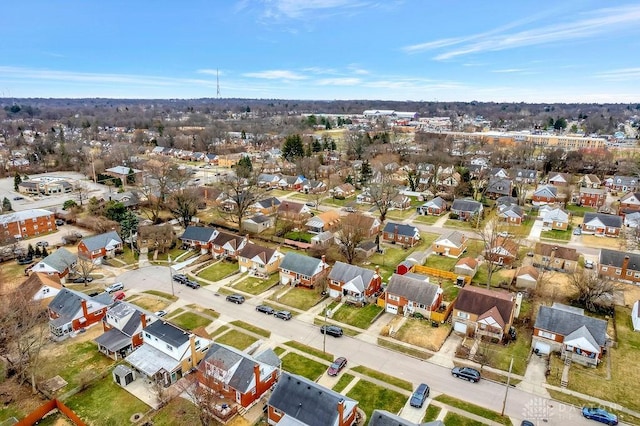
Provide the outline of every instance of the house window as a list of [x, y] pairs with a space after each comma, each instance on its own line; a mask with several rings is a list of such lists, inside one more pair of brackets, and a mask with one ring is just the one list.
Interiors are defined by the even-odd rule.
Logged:
[[465, 312], [458, 311], [457, 314], [458, 317], [462, 319], [469, 319], [469, 314]]
[[171, 345], [167, 344], [166, 347], [169, 351], [173, 351], [173, 347]]
[[389, 300], [394, 301], [398, 301], [400, 300], [399, 296], [389, 294], [388, 297]]
[[626, 274], [627, 276], [631, 276], [633, 272], [631, 271], [627, 271]]
[[152, 336], [148, 333], [145, 333], [145, 338], [150, 339], [151, 337]]
[[601, 269], [603, 272], [607, 271], [608, 269], [608, 267], [606, 266], [602, 266]]
[[538, 333], [538, 336], [548, 339], [553, 340], [555, 340], [556, 335], [555, 334], [540, 330]]
[[634, 275], [634, 278], [640, 278], [640, 272], [636, 272]]
[[615, 275], [619, 275], [617, 276], [621, 275], [621, 271], [620, 269], [616, 269], [615, 274]]

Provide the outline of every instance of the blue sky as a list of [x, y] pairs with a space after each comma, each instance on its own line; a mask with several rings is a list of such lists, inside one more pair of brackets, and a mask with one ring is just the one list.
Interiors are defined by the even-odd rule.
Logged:
[[422, 100], [427, 101], [590, 102], [640, 102], [640, 2], [565, 0], [559, 2], [519, 1], [370, 0], [190, 0], [186, 1], [146, 0], [29, 0], [1, 2], [0, 12], [0, 97], [215, 98], [218, 71], [221, 96], [237, 98]]

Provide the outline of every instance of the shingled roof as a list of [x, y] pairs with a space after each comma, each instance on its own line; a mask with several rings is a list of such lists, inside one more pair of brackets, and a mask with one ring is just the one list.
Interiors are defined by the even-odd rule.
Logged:
[[506, 321], [511, 318], [511, 314], [515, 306], [514, 297], [511, 293], [486, 289], [478, 287], [466, 286], [460, 290], [455, 303], [455, 309], [465, 312], [477, 315], [482, 315], [495, 306], [502, 319]]
[[280, 269], [291, 271], [307, 276], [312, 277], [319, 269], [319, 267], [323, 260], [293, 252], [287, 252], [280, 265]]
[[584, 326], [599, 346], [604, 346], [606, 342], [607, 321], [588, 316], [568, 306], [556, 303], [552, 306], [541, 306], [537, 315], [534, 327], [535, 328], [562, 335], [566, 337], [578, 330]]
[[387, 293], [404, 297], [408, 300], [428, 306], [432, 305], [440, 289], [439, 286], [425, 281], [409, 277], [405, 275], [399, 275], [394, 273], [388, 282]]

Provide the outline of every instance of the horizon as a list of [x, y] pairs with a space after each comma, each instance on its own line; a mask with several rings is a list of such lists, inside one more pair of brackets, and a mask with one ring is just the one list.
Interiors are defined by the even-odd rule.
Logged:
[[478, 3], [466, 0], [453, 7], [445, 1], [394, 0], [384, 3], [367, 0], [318, 0], [307, 2], [294, 0], [226, 1], [214, 5], [201, 0], [177, 7], [172, 1], [158, 0], [152, 7], [117, 0], [106, 4], [69, 0], [62, 4], [36, 0], [26, 3], [13, 2], [3, 6], [5, 17], [29, 16], [29, 20], [9, 19], [0, 29], [6, 42], [0, 50], [0, 99], [119, 99], [123, 100], [224, 99], [324, 101], [434, 102], [631, 104], [640, 102], [640, 66], [635, 52], [640, 51], [640, 4], [628, 0], [612, 5], [599, 1], [569, 1], [543, 8], [536, 1]]

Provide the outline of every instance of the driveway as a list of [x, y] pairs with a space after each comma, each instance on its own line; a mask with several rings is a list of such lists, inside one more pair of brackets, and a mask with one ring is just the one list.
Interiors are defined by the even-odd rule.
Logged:
[[539, 241], [543, 226], [543, 221], [540, 219], [536, 218], [529, 234], [528, 239], [535, 242]]

